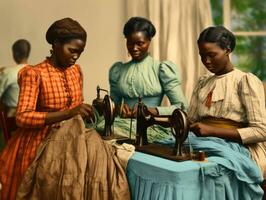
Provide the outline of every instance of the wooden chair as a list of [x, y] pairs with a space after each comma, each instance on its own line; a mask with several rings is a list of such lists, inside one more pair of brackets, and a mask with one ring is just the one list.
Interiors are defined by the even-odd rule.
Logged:
[[11, 132], [15, 130], [17, 128], [16, 123], [15, 117], [7, 117], [6, 108], [3, 104], [0, 103], [0, 127], [2, 130], [4, 137], [6, 141], [7, 142], [11, 137]]
[[264, 193], [262, 200], [266, 200], [266, 180], [264, 180], [261, 184], [261, 188], [263, 189]]

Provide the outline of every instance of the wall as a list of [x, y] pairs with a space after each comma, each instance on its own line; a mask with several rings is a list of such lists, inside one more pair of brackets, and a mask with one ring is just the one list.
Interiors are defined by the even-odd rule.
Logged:
[[78, 21], [84, 27], [88, 34], [87, 46], [84, 52], [78, 61], [82, 68], [84, 75], [84, 96], [86, 102], [91, 103], [96, 96], [96, 86], [99, 85], [104, 88], [109, 88], [108, 79], [108, 70], [114, 61], [125, 59], [126, 53], [122, 31], [123, 25], [126, 20], [125, 13], [125, 0], [114, 0], [110, 1], [102, 0], [51, 0], [0, 0], [0, 11], [1, 15], [0, 22], [1, 26], [0, 33], [0, 66], [9, 65], [14, 63], [12, 58], [11, 47], [14, 41], [20, 38], [28, 39], [31, 43], [32, 47], [32, 53], [29, 61], [32, 65], [38, 63], [49, 56], [50, 45], [45, 41], [45, 34], [49, 26], [56, 20], [66, 17], [70, 17]]

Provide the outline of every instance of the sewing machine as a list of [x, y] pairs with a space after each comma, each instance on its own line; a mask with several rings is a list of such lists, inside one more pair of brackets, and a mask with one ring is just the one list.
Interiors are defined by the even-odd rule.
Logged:
[[[189, 124], [186, 113], [180, 109], [175, 109], [171, 115], [161, 116], [156, 116], [152, 115], [148, 112], [148, 108], [143, 104], [141, 97], [139, 100], [137, 110], [137, 126], [135, 146], [137, 151], [140, 151], [146, 153], [151, 154], [173, 160], [179, 161], [191, 159], [191, 156], [189, 152], [183, 152], [182, 149], [183, 143], [186, 139], [188, 135], [189, 129]], [[148, 144], [147, 135], [147, 128], [155, 124], [157, 124], [162, 126], [171, 128], [172, 133], [175, 138], [175, 147], [171, 148], [163, 145], [155, 144]]]
[[[104, 115], [105, 124], [104, 128], [104, 132], [102, 134], [103, 137], [107, 139], [107, 138], [111, 138], [113, 135], [113, 126], [115, 115], [115, 105], [111, 98], [108, 94], [108, 91], [97, 86], [96, 91], [97, 89], [97, 98], [93, 100], [92, 105], [97, 111], [100, 116]], [[103, 99], [101, 98], [100, 93], [102, 91], [106, 92], [106, 94]]]

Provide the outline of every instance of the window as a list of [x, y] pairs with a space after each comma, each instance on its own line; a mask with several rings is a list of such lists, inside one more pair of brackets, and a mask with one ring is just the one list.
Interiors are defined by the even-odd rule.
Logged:
[[227, 28], [231, 30], [236, 36], [237, 41], [237, 45], [232, 55], [232, 61], [235, 66], [240, 69], [244, 71], [249, 71], [257, 75], [261, 80], [266, 81], [266, 14], [266, 5], [265, 1], [261, 0], [211, 0], [212, 12], [213, 20], [215, 25], [223, 25]]

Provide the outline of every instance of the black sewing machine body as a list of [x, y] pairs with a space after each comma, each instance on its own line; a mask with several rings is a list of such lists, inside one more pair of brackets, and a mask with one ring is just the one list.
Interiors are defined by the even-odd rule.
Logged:
[[[151, 154], [169, 159], [178, 161], [187, 160], [191, 159], [190, 153], [182, 152], [182, 146], [188, 135], [189, 129], [189, 122], [186, 113], [180, 109], [175, 109], [172, 114], [173, 115], [156, 116], [149, 114], [148, 110], [140, 98], [138, 103], [137, 114], [137, 126], [135, 146], [137, 151], [140, 151], [146, 153]], [[175, 138], [175, 146], [174, 148], [163, 145], [155, 144], [149, 144], [147, 138], [147, 129], [151, 126], [157, 124], [162, 126], [170, 128]]]
[[[101, 87], [97, 86], [97, 98], [93, 100], [92, 105], [97, 111], [100, 116], [104, 116], [105, 124], [104, 131], [102, 134], [103, 137], [112, 137], [113, 133], [113, 125], [115, 117], [115, 105], [111, 98], [108, 94], [108, 91], [100, 88]], [[103, 97], [105, 98], [101, 98], [100, 93], [100, 91], [105, 91], [107, 94]]]

